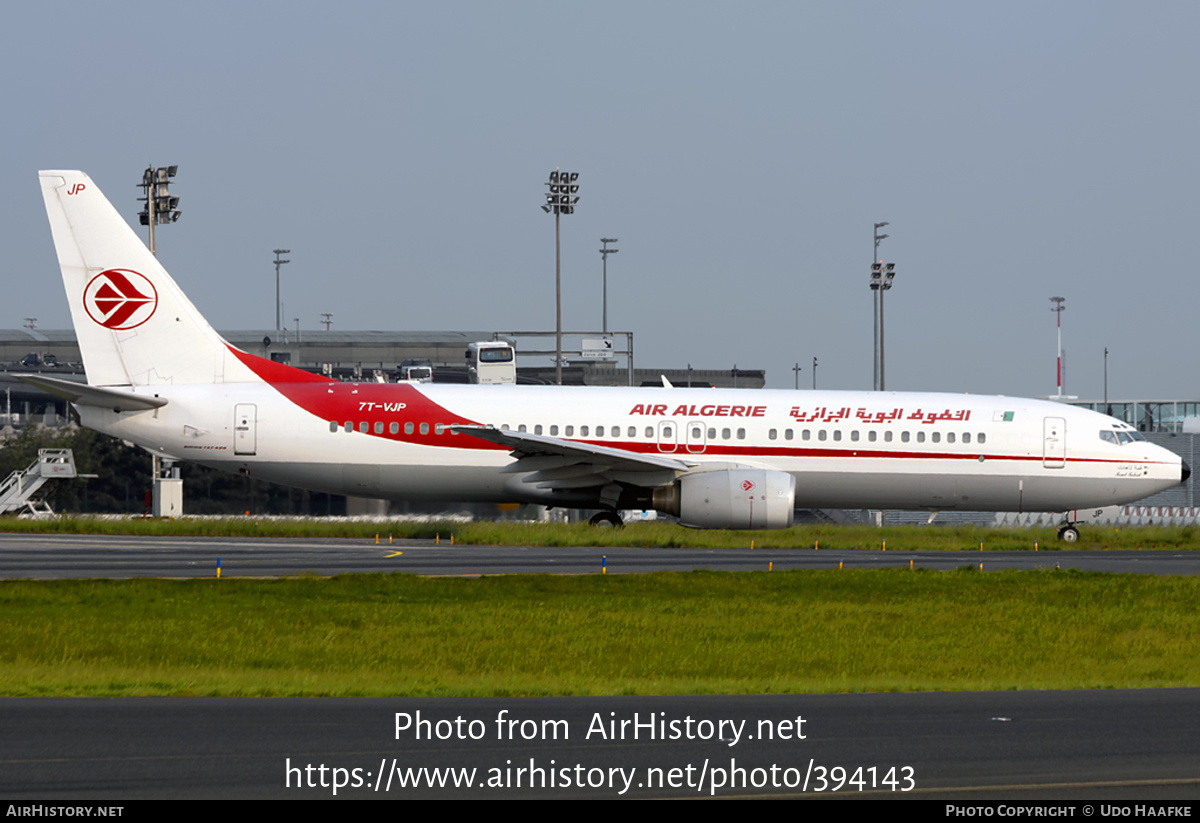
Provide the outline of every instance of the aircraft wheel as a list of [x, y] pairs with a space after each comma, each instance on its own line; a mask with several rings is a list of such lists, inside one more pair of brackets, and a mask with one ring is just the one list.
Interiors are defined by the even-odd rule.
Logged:
[[596, 514], [589, 521], [590, 526], [603, 527], [621, 527], [624, 525], [623, 521], [616, 512], [610, 511], [604, 511]]
[[1067, 526], [1059, 529], [1058, 536], [1061, 541], [1068, 543], [1074, 543], [1078, 541], [1079, 537], [1079, 532], [1074, 526]]

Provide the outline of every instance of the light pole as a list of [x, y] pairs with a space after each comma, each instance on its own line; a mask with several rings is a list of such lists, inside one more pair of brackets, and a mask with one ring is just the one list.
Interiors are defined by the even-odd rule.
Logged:
[[818, 359], [814, 355], [813, 359], [812, 370], [812, 386], [813, 390], [816, 390], [816, 372], [818, 363]]
[[1055, 304], [1050, 310], [1056, 314], [1057, 338], [1057, 397], [1061, 398], [1063, 393], [1062, 355], [1061, 334], [1061, 314], [1065, 309], [1064, 303], [1066, 298], [1059, 296], [1048, 298]]
[[798, 390], [799, 372], [802, 370], [797, 361], [793, 368], [795, 380], [795, 390]]
[[[152, 164], [144, 170], [141, 186], [144, 193], [145, 208], [139, 214], [139, 223], [148, 227], [149, 237], [149, 252], [156, 257], [155, 225], [176, 222], [182, 214], [178, 208], [179, 198], [170, 194], [169, 186], [177, 173], [178, 165], [156, 168]], [[152, 454], [152, 474], [151, 511], [157, 516], [165, 509], [171, 509], [176, 514], [182, 514], [182, 480], [178, 478], [178, 470], [172, 470], [173, 461], [165, 460], [157, 454]], [[164, 504], [163, 483], [168, 483], [170, 488], [178, 487], [178, 500]]]
[[875, 389], [880, 391], [885, 390], [886, 385], [885, 376], [884, 293], [891, 288], [893, 279], [895, 275], [895, 263], [873, 262], [871, 271], [870, 288], [877, 294], [878, 322], [876, 338], [876, 380]]
[[169, 185], [176, 175], [178, 166], [174, 165], [166, 167], [156, 168], [151, 165], [144, 171], [141, 185], [145, 196], [137, 199], [146, 201], [146, 207], [139, 214], [140, 224], [149, 227], [149, 251], [156, 256], [155, 229], [156, 224], [174, 223], [182, 215], [178, 207], [179, 198], [169, 194]]
[[289, 254], [291, 250], [283, 249], [276, 249], [272, 251], [276, 257], [274, 262], [276, 273], [276, 332], [282, 331], [282, 319], [281, 321], [282, 309], [280, 287], [280, 266], [291, 261], [279, 259], [281, 254]]
[[608, 331], [607, 318], [607, 279], [606, 266], [608, 253], [617, 253], [619, 249], [609, 249], [607, 244], [618, 242], [617, 238], [601, 238], [601, 241], [604, 246], [600, 251], [603, 261], [603, 306], [602, 331], [606, 335]]
[[562, 386], [562, 362], [561, 263], [560, 214], [572, 214], [579, 199], [577, 195], [579, 187], [575, 182], [580, 177], [578, 173], [563, 172], [557, 169], [550, 173], [548, 183], [549, 191], [546, 195], [546, 202], [542, 207], [543, 211], [555, 214], [556, 261], [556, 383]]
[[[880, 300], [878, 289], [873, 280], [871, 286], [873, 293], [873, 326], [874, 348], [873, 387], [876, 391], [881, 389], [880, 324]], [[872, 263], [873, 267], [879, 262], [878, 249], [882, 240], [889, 236], [885, 234], [880, 234], [878, 230], [890, 224], [886, 222], [874, 223], [874, 238]]]

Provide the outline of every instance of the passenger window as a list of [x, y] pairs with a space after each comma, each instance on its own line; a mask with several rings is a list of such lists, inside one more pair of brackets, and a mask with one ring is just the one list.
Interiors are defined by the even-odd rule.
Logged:
[[876, 442], [878, 433], [874, 430], [870, 430], [868, 434], [868, 438], [869, 442]]
[[[628, 437], [632, 439], [636, 437], [636, 428], [633, 426], [628, 426]], [[653, 437], [652, 433], [653, 431], [651, 427], [648, 427], [648, 437]]]
[[731, 436], [731, 430], [728, 428], [722, 428], [722, 440], [729, 440]]
[[377, 421], [374, 426], [374, 430], [375, 434], [382, 434], [384, 430], [384, 425], [382, 421]]
[[859, 441], [860, 434], [858, 430], [852, 430], [850, 434], [850, 438], [853, 443]]
[[352, 421], [346, 421], [344, 424], [344, 431], [347, 433], [353, 432], [354, 428]]
[[905, 431], [901, 433], [901, 441], [905, 443], [910, 442], [910, 431]]
[[925, 431], [917, 431], [917, 443], [921, 443], [925, 442]]
[[559, 427], [556, 425], [551, 425], [549, 430], [550, 436], [558, 436]]
[[540, 424], [535, 424], [534, 431], [533, 433], [540, 436], [543, 432], [543, 426]]
[[583, 437], [587, 437], [589, 433], [589, 427], [585, 425], [580, 427], [580, 435]]
[[419, 430], [420, 434], [425, 435], [429, 434], [429, 424], [425, 422], [421, 422], [419, 426]]
[[971, 435], [968, 431], [968, 433], [963, 433], [963, 444], [967, 444], [971, 443]]
[[[653, 427], [647, 426], [645, 430], [645, 435], [647, 439], [653, 439]], [[665, 436], [670, 437], [671, 433], [669, 428], [665, 430]]]
[[744, 440], [746, 436], [746, 430], [743, 428], [739, 428], [737, 431], [737, 439]]
[[716, 440], [716, 428], [709, 428], [707, 431], [707, 438], [710, 440]]
[[336, 433], [339, 427], [337, 421], [331, 421], [329, 424], [331, 434], [332, 433]]
[[526, 433], [527, 432], [527, 428], [526, 424], [520, 424], [518, 427], [518, 431], [522, 433]]
[[435, 424], [435, 431], [434, 429], [436, 435], [442, 435], [444, 432], [444, 424]]
[[404, 428], [404, 432], [409, 435], [413, 434], [414, 430], [414, 424], [411, 422], [406, 422]]
[[389, 426], [389, 433], [393, 435], [398, 434], [399, 430], [399, 424], [396, 422], [391, 422]]
[[596, 437], [605, 437], [605, 426], [597, 426], [596, 433]]
[[818, 440], [823, 441], [827, 440], [827, 431], [823, 429], [818, 431]]
[[769, 430], [768, 435], [769, 439], [773, 441], [777, 439], [777, 430], [773, 428]]
[[955, 443], [955, 433], [951, 432], [947, 434], [947, 443]]
[[359, 431], [362, 433], [367, 433], [369, 429], [369, 424], [364, 421], [359, 423]]
[[793, 430], [789, 428], [785, 430], [785, 440], [789, 441], [793, 439]]
[[931, 438], [932, 442], [936, 443], [940, 442], [940, 436], [941, 438], [940, 432], [931, 432]]
[[564, 431], [565, 436], [569, 437], [573, 436], [574, 432], [574, 427], [569, 425], [565, 427], [565, 433]]
[[840, 442], [842, 439], [842, 433], [840, 429], [833, 431], [833, 440], [836, 442]]
[[977, 443], [982, 444], [986, 443], [986, 433], [979, 433], [977, 437]]
[[806, 441], [810, 440], [811, 436], [811, 431], [806, 429], [802, 431], [802, 439]]
[[889, 430], [884, 432], [884, 441], [889, 443], [893, 441], [893, 432]]

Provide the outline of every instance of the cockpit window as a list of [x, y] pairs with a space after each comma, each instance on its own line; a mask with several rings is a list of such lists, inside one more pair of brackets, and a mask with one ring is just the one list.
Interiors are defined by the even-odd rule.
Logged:
[[1128, 443], [1133, 442], [1133, 438], [1131, 433], [1122, 431], [1117, 433], [1118, 438], [1121, 445], [1124, 445]]
[[1144, 437], [1139, 431], [1134, 430], [1129, 432], [1129, 433], [1133, 440], [1138, 441], [1145, 441]]
[[1118, 443], [1117, 438], [1115, 433], [1111, 431], [1100, 431], [1100, 437], [1103, 441], [1111, 443], [1115, 445]]

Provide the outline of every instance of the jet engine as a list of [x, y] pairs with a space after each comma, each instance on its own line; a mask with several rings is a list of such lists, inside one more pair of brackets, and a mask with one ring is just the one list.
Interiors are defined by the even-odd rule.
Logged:
[[795, 500], [795, 478], [788, 473], [761, 469], [732, 469], [685, 474], [671, 485], [655, 488], [653, 495], [653, 505], [656, 510], [679, 517], [683, 525], [700, 528], [745, 529], [780, 529], [790, 527], [793, 523]]

